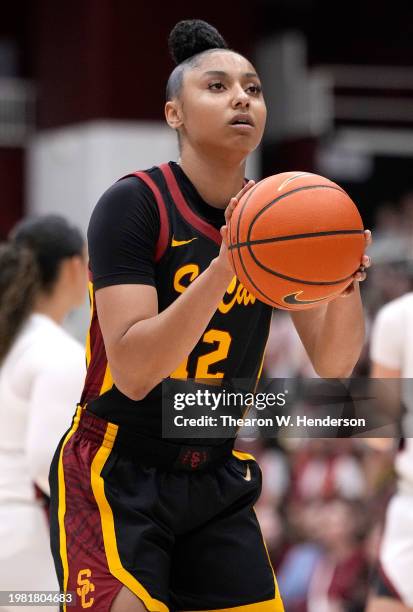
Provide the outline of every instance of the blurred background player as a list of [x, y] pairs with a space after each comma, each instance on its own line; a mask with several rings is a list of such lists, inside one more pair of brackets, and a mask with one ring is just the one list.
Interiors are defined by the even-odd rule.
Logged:
[[[35, 484], [46, 497], [49, 493], [48, 474], [54, 450], [67, 425], [74, 404], [78, 401], [84, 380], [85, 371], [83, 347], [62, 328], [63, 321], [71, 310], [83, 303], [87, 289], [87, 263], [84, 240], [79, 230], [61, 217], [53, 215], [23, 220], [13, 231], [8, 242], [0, 245], [0, 540], [0, 590], [58, 590], [49, 543], [47, 515], [35, 493]], [[29, 609], [44, 609], [36, 606]]]
[[387, 511], [383, 536], [380, 551], [379, 565], [373, 588], [374, 593], [368, 607], [368, 612], [407, 612], [413, 610], [413, 429], [413, 390], [412, 386], [413, 372], [413, 293], [409, 292], [385, 305], [378, 313], [372, 331], [370, 354], [372, 363], [371, 376], [375, 378], [400, 379], [399, 390], [399, 399], [406, 411], [403, 417], [404, 432], [406, 436], [402, 441], [402, 446], [395, 459], [395, 466], [398, 477], [397, 491], [391, 500]]

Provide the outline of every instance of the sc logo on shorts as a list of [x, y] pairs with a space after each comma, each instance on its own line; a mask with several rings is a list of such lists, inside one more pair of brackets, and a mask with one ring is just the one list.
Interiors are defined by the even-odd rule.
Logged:
[[92, 573], [90, 569], [83, 569], [78, 572], [77, 584], [80, 586], [77, 589], [77, 593], [81, 600], [81, 604], [82, 608], [88, 608], [92, 606], [94, 602], [94, 597], [88, 597], [89, 593], [95, 591], [95, 586], [89, 579]]

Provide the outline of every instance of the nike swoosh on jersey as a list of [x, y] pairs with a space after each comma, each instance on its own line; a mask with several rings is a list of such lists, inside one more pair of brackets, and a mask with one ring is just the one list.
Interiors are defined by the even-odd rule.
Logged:
[[330, 294], [329, 296], [325, 296], [322, 298], [320, 298], [312, 300], [301, 300], [297, 298], [297, 296], [302, 294], [303, 292], [304, 291], [300, 291], [289, 294], [283, 297], [283, 302], [284, 302], [291, 305], [310, 304], [311, 304], [323, 301], [330, 297]]
[[171, 247], [176, 247], [184, 245], [189, 243], [197, 239], [197, 237], [192, 238], [188, 240], [175, 240], [172, 236]]
[[251, 474], [249, 465], [247, 464], [246, 476], [245, 474], [244, 479], [244, 480], [249, 481], [251, 481]]

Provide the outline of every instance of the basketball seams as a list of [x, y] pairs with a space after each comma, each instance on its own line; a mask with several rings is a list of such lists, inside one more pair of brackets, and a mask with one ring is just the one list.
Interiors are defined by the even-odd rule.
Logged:
[[257, 258], [249, 245], [247, 245], [248, 250], [251, 256], [254, 261], [260, 268], [273, 275], [279, 278], [289, 281], [312, 286], [328, 286], [337, 285], [351, 279], [353, 275], [356, 271], [349, 275], [340, 279], [332, 281], [310, 281], [288, 276], [281, 273], [275, 271], [268, 267], [264, 264], [260, 262]]
[[240, 250], [239, 252], [238, 250], [238, 256], [243, 270], [246, 276], [251, 284], [261, 296], [265, 298], [268, 304], [268, 302], [277, 307], [284, 308], [286, 308], [280, 304], [269, 297], [260, 289], [259, 288], [252, 279], [247, 270], [242, 259]]
[[360, 230], [336, 230], [321, 232], [315, 232], [303, 234], [299, 234], [269, 238], [261, 239], [257, 239], [239, 243], [234, 244], [229, 246], [229, 249], [232, 250], [236, 248], [240, 248], [246, 246], [260, 244], [272, 243], [277, 242], [319, 237], [338, 235], [351, 235], [364, 234], [364, 230], [362, 229]]
[[[244, 272], [249, 281], [253, 287], [257, 290], [259, 294], [263, 297], [271, 304], [277, 307], [283, 308], [283, 306], [267, 296], [266, 294], [259, 289], [251, 278], [247, 270], [243, 261], [240, 249], [238, 249], [238, 258]], [[262, 183], [271, 178], [269, 177], [251, 189], [246, 198], [238, 215], [236, 232], [237, 242], [239, 242], [239, 231], [241, 218], [246, 205], [249, 199], [258, 187]], [[234, 257], [232, 252], [231, 254], [234, 261]], [[237, 266], [234, 266], [235, 271]]]
[[260, 186], [273, 177], [267, 177], [267, 179], [265, 179], [256, 184], [247, 194], [247, 196], [244, 203], [243, 201], [243, 203], [238, 216], [237, 223], [236, 234], [237, 238], [237, 242], [239, 242], [239, 235], [240, 223], [243, 212], [247, 203], [252, 195], [257, 189]]
[[297, 188], [287, 192], [279, 196], [264, 206], [256, 215], [253, 220], [250, 224], [248, 230], [247, 238], [247, 242], [250, 242], [251, 233], [254, 225], [260, 216], [267, 210], [275, 204], [289, 196], [297, 193], [303, 191], [314, 189], [330, 189], [341, 192], [347, 197], [347, 195], [341, 188], [328, 185], [310, 185]]
[[276, 302], [271, 298], [270, 298], [261, 290], [259, 288], [252, 279], [247, 270], [243, 261], [240, 250], [238, 250], [238, 258], [245, 274], [252, 286], [269, 302], [275, 306], [277, 306], [283, 308], [283, 306], [277, 302]]

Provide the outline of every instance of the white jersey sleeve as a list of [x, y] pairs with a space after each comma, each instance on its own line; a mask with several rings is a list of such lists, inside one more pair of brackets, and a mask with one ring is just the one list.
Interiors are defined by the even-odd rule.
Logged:
[[379, 312], [373, 325], [370, 348], [370, 358], [374, 362], [390, 369], [402, 369], [403, 361], [403, 349], [405, 340], [404, 335], [404, 321], [402, 304], [398, 301], [394, 301], [383, 307]]
[[413, 369], [413, 292], [409, 292], [387, 304], [379, 312], [373, 327], [370, 352], [371, 360], [388, 368], [400, 370], [401, 393], [406, 412], [403, 417], [402, 425], [405, 438], [404, 448], [398, 454], [395, 461], [396, 470], [399, 477], [399, 486], [413, 491], [413, 401], [412, 389]]
[[28, 414], [27, 434], [25, 447], [30, 476], [43, 492], [49, 495], [49, 489], [48, 478], [50, 466], [56, 448], [63, 434], [70, 426], [71, 418], [75, 411], [77, 402], [79, 401], [85, 375], [85, 365], [80, 351], [72, 349], [60, 354], [54, 363], [50, 362], [40, 370], [33, 383]]

